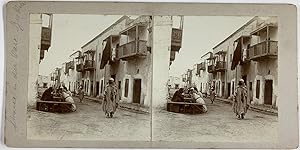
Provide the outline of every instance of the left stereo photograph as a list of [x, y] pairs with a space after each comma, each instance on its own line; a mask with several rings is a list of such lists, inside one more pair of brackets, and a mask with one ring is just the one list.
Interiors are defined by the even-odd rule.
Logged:
[[70, 14], [30, 14], [29, 49], [29, 68], [27, 114], [27, 139], [32, 140], [89, 140], [112, 141], [151, 141], [151, 131], [150, 127], [151, 117], [150, 113], [151, 95], [152, 58], [151, 49], [151, 28], [152, 16], [146, 16], [114, 15], [92, 15]]

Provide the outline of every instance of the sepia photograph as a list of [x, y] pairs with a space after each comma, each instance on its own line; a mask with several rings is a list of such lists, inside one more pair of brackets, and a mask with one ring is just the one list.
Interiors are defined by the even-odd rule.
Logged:
[[169, 75], [167, 81], [165, 75], [166, 86], [162, 87], [165, 93], [160, 93], [162, 109], [156, 109], [153, 112], [153, 141], [220, 142], [278, 142], [278, 107], [277, 103], [278, 91], [277, 86], [278, 72], [278, 63], [277, 59], [278, 53], [278, 31], [279, 27], [277, 17], [245, 16], [183, 16], [181, 20], [179, 28], [173, 27], [172, 32], [171, 46], [170, 54], [165, 53], [165, 59], [169, 58], [169, 69], [165, 69], [164, 73]]
[[143, 141], [150, 141], [150, 117], [149, 110], [151, 98], [151, 71], [152, 67], [151, 58], [151, 16], [136, 16], [92, 15], [58, 14], [30, 14], [30, 68], [27, 120], [27, 136], [29, 139], [46, 140], [74, 140]]
[[7, 3], [5, 19], [5, 97], [4, 143], [10, 147], [34, 147], [57, 148], [63, 147], [94, 148], [234, 148], [293, 148], [298, 147], [299, 134], [297, 68], [297, 34], [296, 7], [285, 4], [253, 4], [183, 3], [154, 3], [76, 2], [16, 2]]

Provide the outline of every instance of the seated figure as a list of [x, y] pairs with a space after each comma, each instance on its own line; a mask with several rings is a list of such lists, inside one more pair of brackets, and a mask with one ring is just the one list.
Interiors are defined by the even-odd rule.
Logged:
[[53, 94], [52, 96], [53, 88], [51, 87], [50, 86], [47, 90], [46, 89], [42, 95], [41, 100], [44, 101], [52, 101], [53, 99]]
[[63, 99], [67, 102], [73, 103], [72, 104], [71, 111], [73, 112], [77, 110], [75, 109], [77, 109], [74, 101], [72, 97], [70, 92], [64, 89], [60, 89], [60, 93]]
[[184, 100], [183, 92], [184, 92], [183, 88], [181, 88], [175, 92], [171, 100], [171, 101], [176, 102], [183, 102]]
[[191, 90], [191, 95], [195, 102], [201, 104], [202, 104], [203, 108], [203, 112], [207, 112], [207, 107], [205, 101], [203, 99], [202, 94], [198, 94], [200, 93], [195, 90], [193, 90], [192, 92]]

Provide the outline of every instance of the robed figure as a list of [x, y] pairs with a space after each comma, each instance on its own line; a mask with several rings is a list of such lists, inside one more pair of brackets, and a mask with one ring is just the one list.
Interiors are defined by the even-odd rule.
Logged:
[[247, 112], [248, 107], [247, 98], [247, 89], [244, 83], [243, 79], [241, 79], [238, 84], [237, 88], [235, 92], [234, 97], [233, 110], [234, 112], [238, 118], [239, 119], [244, 119], [244, 117]]
[[108, 118], [112, 118], [116, 110], [118, 104], [117, 103], [117, 89], [115, 85], [114, 84], [114, 79], [110, 78], [112, 79], [109, 79], [109, 81], [108, 85], [107, 85], [104, 93], [103, 110], [105, 113], [105, 114]]

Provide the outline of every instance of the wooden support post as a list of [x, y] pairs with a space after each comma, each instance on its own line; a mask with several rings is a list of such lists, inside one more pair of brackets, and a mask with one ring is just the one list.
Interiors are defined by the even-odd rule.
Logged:
[[269, 44], [269, 26], [267, 24], [267, 28], [266, 31], [267, 29], [267, 34], [266, 45], [267, 53], [271, 52], [270, 51]]
[[138, 43], [139, 38], [138, 25], [136, 25], [136, 29], [135, 42], [135, 52], [138, 53], [139, 52]]

